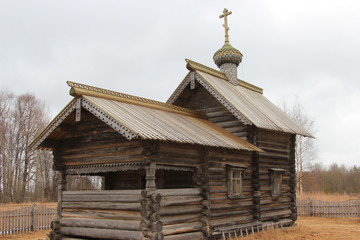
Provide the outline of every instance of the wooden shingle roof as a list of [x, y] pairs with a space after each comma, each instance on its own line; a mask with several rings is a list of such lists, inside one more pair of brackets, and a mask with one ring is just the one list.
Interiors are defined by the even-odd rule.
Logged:
[[52, 133], [62, 122], [66, 117], [76, 110], [76, 105], [79, 104], [84, 108], [124, 136], [129, 140], [136, 139], [166, 141], [180, 143], [195, 144], [212, 147], [219, 147], [233, 149], [252, 151], [263, 151], [255, 146], [235, 136], [207, 120], [203, 118], [202, 114], [195, 111], [160, 102], [93, 87], [76, 83], [69, 82], [71, 95], [75, 97], [68, 105], [35, 139], [31, 145], [34, 148], [40, 146], [45, 139], [52, 137]]
[[282, 132], [303, 135], [301, 136], [313, 137], [310, 133], [299, 125], [265, 97], [262, 89], [258, 87], [241, 80], [238, 80], [238, 84], [235, 86], [228, 81], [224, 73], [205, 66], [190, 60], [186, 60], [188, 64], [187, 67], [191, 71], [171, 96], [167, 102], [171, 104], [174, 103], [181, 93], [190, 83], [190, 81], [197, 81], [225, 107], [245, 125], [253, 125], [262, 129], [272, 130]]

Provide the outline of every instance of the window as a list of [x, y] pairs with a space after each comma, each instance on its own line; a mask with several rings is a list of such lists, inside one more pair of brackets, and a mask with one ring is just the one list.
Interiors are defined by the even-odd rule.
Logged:
[[275, 168], [271, 168], [270, 170], [271, 188], [271, 192], [272, 196], [277, 196], [281, 195], [281, 187], [282, 185], [283, 175], [285, 171], [284, 169]]
[[228, 196], [231, 198], [241, 197], [243, 194], [243, 177], [246, 166], [239, 166], [227, 165], [228, 185]]

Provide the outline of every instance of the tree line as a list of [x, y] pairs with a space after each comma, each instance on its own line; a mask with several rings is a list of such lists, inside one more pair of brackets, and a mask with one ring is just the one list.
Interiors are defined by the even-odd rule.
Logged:
[[303, 181], [304, 183], [303, 190], [306, 192], [312, 192], [335, 193], [340, 193], [349, 194], [353, 193], [359, 195], [360, 193], [360, 166], [347, 167], [334, 163], [328, 167], [326, 167], [321, 164], [315, 164], [310, 171], [304, 172], [304, 177]]

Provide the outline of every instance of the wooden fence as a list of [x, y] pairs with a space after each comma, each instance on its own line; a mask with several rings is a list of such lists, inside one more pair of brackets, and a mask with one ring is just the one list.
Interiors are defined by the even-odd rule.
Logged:
[[306, 200], [298, 200], [297, 202], [298, 216], [306, 216], [327, 217], [360, 217], [360, 199], [344, 201], [336, 202], [328, 202], [317, 200], [308, 199]]
[[14, 210], [0, 211], [0, 236], [18, 233], [22, 233], [44, 229], [49, 229], [51, 221], [56, 217], [57, 211], [53, 208], [49, 208], [45, 206], [41, 206], [34, 204], [32, 206], [24, 207]]

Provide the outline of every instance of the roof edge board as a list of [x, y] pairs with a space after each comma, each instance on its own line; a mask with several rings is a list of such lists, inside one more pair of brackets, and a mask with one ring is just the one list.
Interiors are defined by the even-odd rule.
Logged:
[[173, 104], [178, 98], [184, 90], [187, 87], [191, 80], [191, 72], [189, 72], [185, 77], [183, 80], [172, 94], [168, 99], [166, 102], [168, 104]]
[[[195, 70], [201, 71], [222, 79], [228, 81], [227, 77], [226, 77], [225, 73], [219, 71], [199, 63], [188, 59], [185, 59], [186, 63], [187, 61], [187, 66], [185, 67], [191, 71], [197, 71]], [[259, 87], [242, 80], [238, 79], [238, 85], [253, 91], [263, 94], [263, 89]]]
[[205, 118], [204, 114], [194, 110], [184, 108], [166, 103], [161, 102], [130, 95], [117, 92], [100, 88], [98, 88], [82, 84], [67, 81], [68, 85], [71, 87], [70, 91], [70, 95], [75, 97], [79, 97], [84, 95], [87, 96], [91, 96], [111, 100], [131, 104], [142, 106], [154, 109], [186, 115], [196, 117]]

